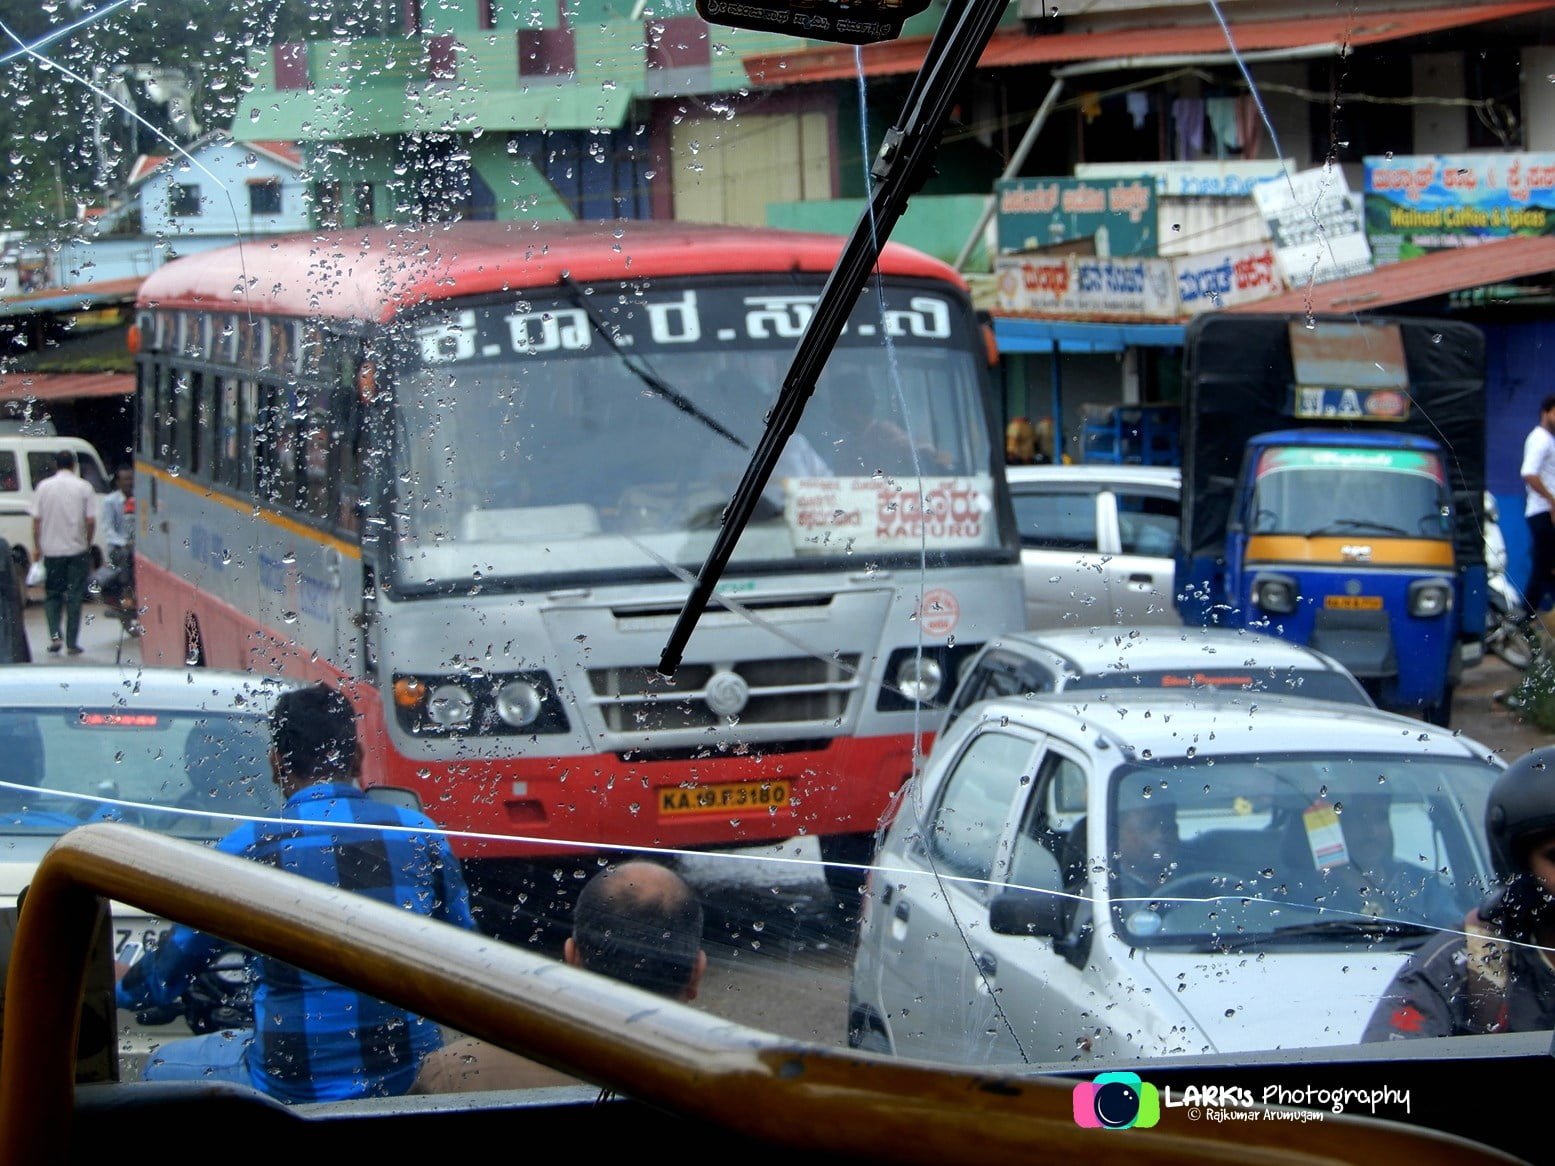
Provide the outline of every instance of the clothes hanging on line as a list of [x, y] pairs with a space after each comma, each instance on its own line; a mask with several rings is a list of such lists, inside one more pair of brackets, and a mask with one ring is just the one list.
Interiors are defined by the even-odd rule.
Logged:
[[1242, 145], [1242, 156], [1246, 159], [1258, 158], [1264, 133], [1263, 117], [1255, 97], [1251, 94], [1242, 94], [1236, 100], [1236, 120]]
[[1205, 115], [1215, 139], [1216, 156], [1222, 158], [1242, 150], [1242, 141], [1237, 116], [1237, 99], [1233, 97], [1217, 97], [1205, 99]]
[[1177, 160], [1194, 160], [1203, 152], [1204, 101], [1200, 98], [1178, 97], [1172, 102], [1172, 112], [1175, 128]]
[[1131, 92], [1126, 95], [1125, 101], [1127, 110], [1131, 118], [1134, 129], [1138, 131], [1143, 129], [1150, 110], [1150, 94], [1143, 92]]

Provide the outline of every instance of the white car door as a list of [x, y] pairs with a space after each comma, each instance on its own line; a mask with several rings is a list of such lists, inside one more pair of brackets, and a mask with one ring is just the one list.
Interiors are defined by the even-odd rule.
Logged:
[[1012, 807], [1030, 777], [1039, 735], [1015, 726], [992, 726], [973, 735], [952, 759], [943, 780], [931, 784], [931, 803], [917, 815], [917, 829], [892, 830], [900, 845], [887, 847], [876, 860], [874, 923], [864, 942], [876, 944], [880, 1005], [897, 1054], [962, 1062], [972, 1053], [965, 986], [969, 928], [985, 931], [991, 874], [1002, 865], [1009, 838]]
[[1012, 497], [1020, 540], [1028, 629], [1113, 622], [1106, 613], [1109, 601], [1106, 574], [1111, 556], [1098, 541], [1101, 490], [1083, 482], [1013, 483]]
[[1128, 625], [1179, 625], [1181, 620], [1174, 603], [1174, 552], [1178, 534], [1180, 503], [1177, 491], [1143, 486], [1114, 486], [1102, 495], [1100, 545], [1112, 553], [1104, 574], [1108, 584], [1107, 601], [1111, 614], [1107, 621]]
[[[972, 951], [961, 992], [971, 1005], [967, 1019], [979, 1039], [975, 1060], [983, 1065], [1064, 1062], [1087, 1055], [1094, 1033], [1105, 1024], [1098, 1009], [1097, 984], [1089, 969], [1097, 902], [1092, 885], [1099, 849], [1089, 836], [1088, 794], [1091, 772], [1080, 751], [1049, 737], [1027, 797], [1016, 808], [1019, 825], [1010, 842], [1008, 863], [997, 880], [1018, 895], [1049, 893], [1062, 902], [1066, 933], [1060, 936], [994, 934], [989, 927], [986, 909], [968, 936]], [[1056, 874], [1056, 885], [1042, 885]]]

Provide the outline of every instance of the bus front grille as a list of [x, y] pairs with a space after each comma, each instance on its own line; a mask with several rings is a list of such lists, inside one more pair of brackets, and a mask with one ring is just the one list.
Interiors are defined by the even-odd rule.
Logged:
[[595, 668], [587, 673], [594, 702], [609, 733], [636, 734], [647, 732], [702, 731], [733, 726], [838, 725], [845, 716], [852, 695], [861, 683], [858, 674], [859, 654], [839, 654], [826, 658], [798, 656], [713, 664], [688, 664], [679, 669], [674, 680], [668, 680], [650, 667]]

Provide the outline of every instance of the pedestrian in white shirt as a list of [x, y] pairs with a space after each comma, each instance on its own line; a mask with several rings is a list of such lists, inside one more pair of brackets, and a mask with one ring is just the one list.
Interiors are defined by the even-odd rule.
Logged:
[[[55, 455], [56, 472], [36, 487], [32, 510], [35, 559], [43, 561], [45, 572], [45, 616], [50, 638], [48, 652], [58, 654], [64, 646], [72, 656], [82, 654], [79, 637], [83, 605], [91, 562], [90, 550], [97, 526], [97, 498], [93, 488], [76, 473], [76, 455], [64, 449]], [[63, 641], [61, 637], [61, 611], [64, 615]]]

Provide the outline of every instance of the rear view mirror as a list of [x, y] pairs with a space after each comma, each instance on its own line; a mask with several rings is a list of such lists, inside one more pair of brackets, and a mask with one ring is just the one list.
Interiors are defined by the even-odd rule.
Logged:
[[403, 787], [383, 786], [371, 786], [364, 791], [370, 800], [398, 807], [405, 810], [421, 812], [423, 803], [415, 791]]
[[1016, 936], [1060, 938], [1067, 934], [1071, 903], [1065, 896], [1031, 891], [1007, 891], [995, 897], [990, 904], [990, 929], [996, 934]]
[[782, 34], [806, 39], [848, 44], [865, 44], [898, 38], [905, 20], [928, 8], [929, 0], [696, 0], [698, 16], [709, 23], [729, 27]]

